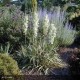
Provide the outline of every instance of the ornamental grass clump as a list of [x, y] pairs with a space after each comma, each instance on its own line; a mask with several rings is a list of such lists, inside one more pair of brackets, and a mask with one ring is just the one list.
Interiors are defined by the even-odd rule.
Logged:
[[[64, 11], [61, 12], [61, 11], [60, 7], [57, 7], [55, 11], [54, 9], [54, 12], [52, 14], [52, 21], [55, 25], [56, 29], [57, 27], [57, 32], [56, 39], [59, 45], [59, 46], [63, 46], [64, 45], [65, 46], [70, 45], [74, 42], [76, 35], [76, 31], [71, 24], [70, 25], [67, 18], [66, 20], [66, 12]], [[59, 8], [59, 9], [58, 10], [58, 8]]]
[[73, 43], [76, 37], [77, 32], [76, 32], [70, 24], [66, 23], [64, 29], [63, 27], [64, 31], [63, 29], [63, 34], [61, 35], [62, 41], [62, 45], [69, 45]]
[[57, 54], [57, 50], [58, 48], [54, 46], [55, 44], [55, 40], [57, 32], [57, 30], [54, 24], [52, 23], [50, 23], [47, 13], [46, 15], [44, 15], [43, 21], [45, 22], [42, 22], [42, 26], [39, 25], [40, 21], [38, 15], [38, 13], [35, 13], [35, 16], [34, 13], [32, 13], [32, 21], [31, 19], [32, 23], [32, 27], [29, 27], [27, 31], [28, 31], [26, 37], [27, 35], [28, 40], [29, 38], [29, 42], [28, 46], [27, 44], [21, 46], [21, 48], [20, 52], [24, 57], [25, 60], [25, 56], [27, 60], [28, 58], [28, 65], [25, 65], [25, 66], [33, 68], [37, 68], [39, 70], [44, 70], [44, 72], [47, 68], [51, 68], [55, 67], [56, 68], [61, 67], [65, 67], [68, 65], [62, 60], [61, 59], [58, 53]]

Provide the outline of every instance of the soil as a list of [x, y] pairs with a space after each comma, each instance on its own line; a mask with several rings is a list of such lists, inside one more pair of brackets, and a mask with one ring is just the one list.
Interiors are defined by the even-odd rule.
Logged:
[[80, 72], [79, 74], [80, 70], [80, 48], [76, 47], [72, 48], [74, 47], [70, 48], [72, 47], [60, 47], [59, 52], [60, 55], [62, 60], [69, 64], [69, 71], [70, 75], [80, 75]]

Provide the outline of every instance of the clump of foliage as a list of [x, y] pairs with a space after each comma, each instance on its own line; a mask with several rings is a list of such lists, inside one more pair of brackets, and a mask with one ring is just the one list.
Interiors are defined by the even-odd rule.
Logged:
[[76, 31], [71, 24], [70, 25], [67, 18], [66, 20], [66, 12], [64, 11], [61, 12], [61, 11], [60, 7], [56, 7], [56, 8], [52, 15], [51, 14], [52, 18], [52, 22], [56, 25], [57, 31], [57, 37], [56, 38], [58, 39], [56, 39], [59, 45], [59, 46], [64, 45], [65, 46], [70, 45], [74, 42], [76, 35], [77, 32]]
[[8, 54], [4, 54], [0, 53], [0, 75], [21, 75], [20, 69], [18, 67], [17, 63], [13, 58], [12, 60], [12, 56], [11, 58]]
[[16, 54], [18, 58], [17, 60], [21, 67], [26, 68], [24, 67], [38, 68], [38, 70], [44, 70], [44, 71], [48, 69], [49, 68], [54, 67], [58, 68], [59, 67], [63, 67], [68, 65], [62, 60], [61, 59], [58, 53], [57, 52], [58, 47], [62, 45], [66, 46], [72, 44], [75, 38], [75, 33], [76, 35], [74, 28], [73, 30], [67, 21], [66, 21], [64, 12], [62, 12], [61, 13], [60, 8], [58, 8], [58, 11], [54, 11], [53, 13], [49, 13], [48, 11], [32, 12], [31, 14], [26, 14], [24, 20], [24, 25], [22, 30], [25, 38], [25, 44], [21, 44], [20, 46], [20, 50], [17, 51]]
[[[56, 67], [56, 68], [60, 67], [64, 67], [68, 65], [62, 60], [61, 59], [58, 53], [57, 52], [58, 47], [55, 43], [56, 39], [55, 40], [57, 32], [55, 25], [52, 23], [50, 23], [49, 18], [47, 14], [45, 15], [41, 24], [40, 26], [40, 19], [38, 13], [39, 12], [33, 12], [35, 13], [31, 13], [30, 17], [29, 15], [28, 17], [26, 13], [25, 20], [27, 20], [24, 24], [23, 31], [25, 35], [26, 39], [25, 37], [25, 44], [23, 45], [21, 45], [21, 47], [20, 51], [17, 52], [21, 54], [20, 55], [24, 57], [24, 58], [23, 62], [27, 60], [24, 59], [28, 59], [28, 61], [27, 65], [25, 65], [26, 67], [37, 68], [39, 69], [37, 70], [42, 70], [44, 71], [48, 69], [49, 68]], [[29, 40], [28, 45], [27, 42], [26, 38], [30, 39]], [[29, 23], [30, 20], [32, 25], [29, 25], [30, 21]]]
[[25, 0], [24, 3], [25, 1], [24, 5], [25, 3], [25, 9], [27, 9], [27, 11], [33, 11], [37, 10], [37, 0]]
[[[74, 30], [72, 30], [72, 26], [67, 23], [66, 23], [65, 27], [63, 31], [63, 34], [61, 35], [62, 41], [62, 43], [60, 44], [65, 45], [71, 45], [74, 41], [76, 37], [76, 33], [78, 33]], [[67, 28], [67, 26], [68, 26], [68, 27]], [[66, 33], [67, 33], [67, 34], [66, 35]]]
[[7, 43], [8, 41], [10, 44], [12, 49], [15, 49], [13, 48], [20, 43], [18, 42], [23, 40], [21, 40], [23, 36], [22, 34], [23, 34], [22, 30], [23, 22], [24, 14], [17, 8], [19, 7], [13, 6], [12, 5], [8, 7], [0, 7], [0, 44], [1, 42], [0, 46]]
[[[52, 13], [47, 12], [49, 11], [42, 11], [41, 14], [35, 10], [33, 10], [30, 14], [26, 14], [24, 15], [20, 10], [18, 13], [18, 9], [7, 7], [7, 8], [5, 11], [3, 8], [2, 13], [0, 19], [0, 31], [1, 42], [0, 46], [3, 43], [5, 46], [4, 42], [8, 42], [10, 43], [13, 57], [17, 60], [20, 65], [21, 69], [23, 66], [23, 69], [26, 65], [27, 69], [29, 67], [34, 68], [38, 68], [38, 70], [42, 70], [44, 71], [50, 68], [54, 67], [58, 68], [59, 67], [66, 67], [67, 65], [60, 57], [58, 53], [57, 52], [58, 46], [63, 45], [69, 45], [74, 41], [75, 37], [74, 38], [75, 33], [73, 34], [72, 35], [73, 30], [67, 25], [67, 29], [65, 26], [65, 21], [66, 23], [64, 16], [61, 11], [59, 7], [58, 10], [59, 11], [55, 11]], [[68, 33], [65, 33], [66, 29]], [[9, 47], [7, 50], [7, 54], [8, 52]], [[65, 35], [67, 36], [65, 40]], [[1, 50], [2, 52], [5, 48]], [[68, 40], [69, 42], [66, 41]], [[24, 63], [24, 66], [23, 65]]]

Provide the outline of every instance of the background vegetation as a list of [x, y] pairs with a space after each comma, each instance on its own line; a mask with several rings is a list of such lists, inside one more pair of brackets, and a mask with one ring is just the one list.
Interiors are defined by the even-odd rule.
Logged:
[[[68, 22], [71, 20], [73, 20], [73, 18], [78, 17], [80, 14], [80, 0], [42, 0], [17, 0], [18, 4], [17, 5], [15, 1], [13, 2], [10, 0], [1, 0], [0, 5], [0, 54], [3, 58], [4, 57], [11, 59], [13, 58], [14, 60], [13, 59], [12, 63], [10, 61], [9, 64], [12, 64], [12, 65], [12, 67], [10, 69], [16, 66], [15, 69], [16, 67], [19, 71], [18, 67], [19, 65], [19, 67], [21, 70], [25, 69], [29, 69], [31, 70], [36, 68], [38, 72], [44, 72], [45, 75], [47, 71], [48, 73], [48, 69], [53, 68], [57, 68], [68, 67], [68, 64], [62, 60], [59, 54], [58, 53], [59, 48], [62, 46], [68, 46], [74, 43], [75, 38], [78, 33], [75, 28], [75, 26], [73, 26]], [[6, 75], [8, 71], [7, 70], [5, 64], [7, 64], [7, 62], [5, 62], [4, 67], [5, 65], [5, 69], [2, 71], [6, 70], [6, 74], [3, 75]], [[3, 62], [2, 61], [5, 59], [1, 58], [1, 69], [2, 69]], [[6, 54], [1, 53], [7, 53], [10, 55], [6, 56]], [[17, 63], [14, 61], [15, 60], [18, 62], [18, 66], [17, 67]], [[17, 72], [16, 75], [19, 75]], [[13, 64], [16, 63], [15, 64], [14, 66]], [[75, 13], [75, 17], [74, 15]], [[1, 72], [0, 74], [2, 74]], [[13, 75], [13, 72], [12, 73]]]

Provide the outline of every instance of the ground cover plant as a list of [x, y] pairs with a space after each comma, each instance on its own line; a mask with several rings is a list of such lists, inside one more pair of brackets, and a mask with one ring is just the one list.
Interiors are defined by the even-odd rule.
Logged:
[[20, 69], [18, 67], [17, 62], [13, 59], [6, 53], [5, 54], [1, 53], [0, 54], [0, 75], [21, 75]]

